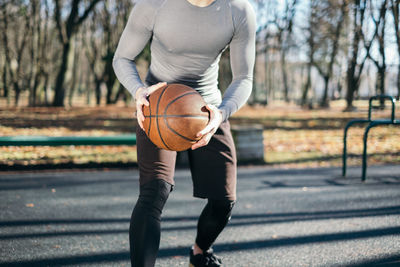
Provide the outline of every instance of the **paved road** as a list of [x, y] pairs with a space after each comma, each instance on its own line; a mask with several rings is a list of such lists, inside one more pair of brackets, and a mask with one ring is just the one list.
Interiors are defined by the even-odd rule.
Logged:
[[[340, 168], [299, 169], [273, 169], [265, 167], [243, 167], [239, 168], [238, 201], [228, 228], [223, 232], [214, 248], [223, 259], [225, 266], [361, 266], [377, 265], [382, 266], [400, 266], [400, 166], [369, 167], [366, 184], [359, 181], [360, 168], [350, 168], [348, 178], [340, 177]], [[107, 171], [15, 174], [0, 174], [0, 266], [129, 266], [128, 241], [128, 231], [130, 214], [138, 194], [138, 170]], [[195, 236], [196, 220], [205, 202], [191, 197], [191, 183], [188, 170], [182, 169], [176, 172], [176, 186], [166, 206], [163, 216], [161, 248], [156, 266], [187, 266], [188, 259], [187, 254]]]

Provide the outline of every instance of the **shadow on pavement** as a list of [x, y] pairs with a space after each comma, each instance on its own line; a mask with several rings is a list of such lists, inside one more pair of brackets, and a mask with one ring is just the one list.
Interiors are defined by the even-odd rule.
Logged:
[[[400, 235], [400, 227], [387, 227], [367, 230], [335, 233], [327, 234], [320, 234], [296, 237], [289, 237], [269, 239], [249, 241], [245, 241], [233, 243], [217, 244], [214, 247], [215, 251], [220, 252], [224, 251], [228, 252], [244, 250], [249, 250], [271, 248], [286, 246], [292, 246], [309, 244], [314, 243], [321, 243], [334, 242], [385, 236], [392, 235]], [[0, 263], [0, 266], [54, 266], [89, 263], [110, 262], [129, 260], [129, 252], [115, 252], [111, 253], [69, 256], [53, 258], [22, 261], [13, 261]], [[158, 257], [161, 258], [179, 256], [187, 256], [189, 248], [185, 247], [177, 247], [173, 248], [160, 249]], [[381, 261], [396, 262], [398, 255], [387, 259], [380, 259], [375, 263], [381, 263]], [[365, 265], [356, 265], [353, 266], [367, 266]], [[372, 264], [375, 262], [370, 262], [368, 263]]]
[[398, 255], [393, 255], [391, 256], [368, 260], [359, 262], [353, 264], [345, 265], [348, 267], [361, 267], [372, 266], [391, 267], [396, 267], [400, 266], [400, 254], [396, 254]]
[[[368, 209], [361, 209], [337, 211], [300, 212], [292, 213], [256, 214], [241, 214], [233, 215], [228, 227], [236, 227], [248, 225], [254, 225], [291, 222], [323, 220], [328, 219], [356, 218], [365, 217], [396, 215], [400, 214], [400, 206], [395, 206], [391, 207], [387, 207]], [[0, 227], [10, 227], [33, 226], [41, 225], [90, 224], [88, 225], [99, 224], [103, 225], [106, 223], [111, 224], [118, 223], [122, 223], [129, 226], [129, 218], [105, 218], [101, 219], [58, 219], [28, 220], [0, 221]], [[33, 233], [4, 234], [0, 235], [0, 240], [27, 238], [42, 238], [63, 236], [86, 235], [123, 234], [128, 232], [128, 229], [120, 229], [94, 230], [67, 231]], [[162, 226], [162, 231], [178, 231], [196, 229], [197, 216], [178, 216], [174, 217], [166, 217], [161, 220], [164, 222], [175, 222], [180, 223], [191, 222], [191, 225], [177, 226]]]
[[98, 180], [94, 174], [92, 179], [79, 179], [79, 177], [75, 179], [71, 179], [71, 177], [63, 178], [65, 177], [35, 177], [34, 179], [24, 178], [14, 178], [0, 179], [0, 191], [13, 190], [29, 190], [34, 189], [67, 187], [78, 186], [82, 186], [94, 184], [97, 185], [101, 184], [105, 184], [126, 183], [137, 182], [138, 178], [133, 177], [125, 179], [106, 179]]

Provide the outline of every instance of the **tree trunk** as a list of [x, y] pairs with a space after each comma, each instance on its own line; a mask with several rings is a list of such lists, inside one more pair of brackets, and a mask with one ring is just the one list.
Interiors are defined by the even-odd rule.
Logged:
[[[391, 0], [392, 15], [393, 15], [394, 22], [394, 26], [396, 38], [397, 47], [398, 57], [400, 61], [400, 13], [399, 15], [400, 7], [399, 9], [400, 4], [400, 0]], [[398, 67], [397, 80], [398, 100], [400, 100], [400, 63], [399, 61]]]
[[301, 100], [301, 104], [302, 106], [306, 106], [307, 102], [307, 100], [309, 89], [311, 86], [311, 74], [312, 62], [309, 62], [307, 65], [307, 80], [305, 85], [303, 89], [302, 99]]
[[55, 92], [53, 100], [53, 106], [64, 106], [65, 89], [64, 86], [65, 75], [67, 70], [68, 64], [68, 56], [70, 48], [70, 42], [69, 40], [63, 45], [62, 60], [61, 65], [57, 75], [55, 88]]
[[68, 101], [69, 106], [72, 106], [72, 103], [73, 97], [78, 79], [77, 76], [79, 75], [77, 74], [79, 67], [78, 61], [79, 59], [79, 51], [77, 48], [78, 43], [77, 45], [78, 40], [74, 39], [73, 42], [74, 42], [73, 47], [73, 52], [72, 50], [73, 55], [72, 72], [72, 77], [70, 86], [70, 90], [69, 94]]
[[29, 102], [28, 100], [29, 106], [34, 106], [33, 101], [34, 96], [33, 91], [33, 87], [34, 81], [36, 77], [35, 72], [37, 72], [36, 69], [38, 65], [36, 60], [35, 37], [35, 25], [37, 25], [38, 24], [36, 20], [37, 1], [35, 0], [31, 0], [30, 2], [31, 10], [30, 19], [31, 19], [29, 36], [30, 35], [31, 36], [30, 51], [30, 60], [31, 64], [29, 66], [30, 68], [28, 80], [29, 90]]
[[346, 101], [347, 105], [345, 111], [351, 111], [355, 109], [354, 105], [353, 107], [354, 94], [358, 87], [358, 83], [354, 75], [355, 69], [354, 67], [350, 67], [347, 72], [347, 84]]
[[314, 38], [315, 36], [314, 31], [314, 27], [316, 23], [316, 16], [315, 12], [313, 5], [316, 3], [312, 1], [310, 3], [310, 7], [311, 11], [308, 23], [309, 23], [307, 30], [309, 35], [307, 39], [308, 48], [309, 50], [308, 54], [307, 73], [307, 80], [305, 86], [304, 85], [301, 101], [301, 106], [303, 106], [304, 107], [307, 103], [307, 99], [309, 90], [311, 86], [312, 67], [314, 64], [315, 42]]
[[32, 106], [36, 106], [37, 102], [37, 89], [39, 85], [40, 80], [39, 79], [39, 75], [35, 75], [34, 80], [34, 81], [31, 91], [31, 101], [30, 105]]
[[8, 98], [8, 91], [9, 93], [8, 86], [7, 73], [8, 69], [7, 71], [7, 66], [6, 62], [4, 62], [3, 71], [3, 96], [6, 98]]
[[[398, 99], [400, 102], [400, 63], [398, 66], [397, 81]], [[399, 52], [399, 56], [400, 58], [400, 54]]]
[[[377, 76], [376, 87], [376, 91], [377, 95], [384, 95], [385, 93], [385, 80], [386, 66], [385, 66], [378, 68]], [[384, 99], [380, 99], [380, 108], [383, 109], [384, 109], [385, 105], [385, 101]]]
[[[267, 46], [264, 53], [264, 88], [266, 97], [265, 101], [265, 105], [268, 105], [269, 101], [270, 94], [268, 78], [268, 53]], [[267, 40], [266, 43], [265, 45], [267, 45]]]
[[329, 107], [328, 94], [329, 88], [329, 84], [330, 76], [325, 76], [324, 79], [324, 93], [321, 101], [320, 106], [325, 108], [328, 107]]
[[112, 66], [112, 62], [114, 54], [110, 50], [107, 55], [107, 60], [105, 64], [105, 73], [104, 78], [105, 76], [105, 81], [107, 89], [106, 102], [108, 104], [112, 104], [112, 95], [114, 86], [116, 79], [116, 77]]
[[91, 78], [90, 80], [90, 75], [87, 75], [85, 80], [86, 96], [86, 103], [89, 107], [91, 99], [91, 93], [90, 82]]
[[281, 66], [282, 78], [284, 89], [284, 96], [285, 102], [289, 102], [290, 101], [289, 96], [289, 89], [287, 76], [286, 63], [286, 53], [285, 49], [282, 48], [281, 53]]
[[96, 104], [98, 107], [101, 103], [101, 85], [102, 81], [101, 80], [96, 78], [95, 81], [95, 92], [96, 100]]
[[19, 102], [20, 94], [21, 90], [19, 86], [18, 82], [14, 82], [13, 84], [15, 93], [15, 97], [14, 102], [15, 107], [17, 107]]
[[[376, 93], [383, 95], [385, 92], [385, 80], [386, 66], [385, 43], [385, 38], [386, 20], [387, 0], [384, 0], [380, 8], [379, 19], [373, 19], [375, 26], [375, 30], [374, 37], [377, 37], [379, 55], [381, 60], [373, 58], [369, 52], [368, 57], [373, 61], [378, 71], [377, 73], [376, 86]], [[384, 99], [380, 99], [380, 107], [384, 109]]]
[[385, 79], [385, 68], [379, 68], [377, 73], [377, 77], [376, 90], [377, 94], [384, 95], [385, 93], [385, 85], [384, 87]]
[[[354, 36], [351, 45], [351, 56], [348, 60], [347, 77], [347, 88], [346, 99], [347, 105], [344, 111], [350, 111], [355, 109], [353, 102], [355, 93], [358, 89], [359, 84], [359, 80], [364, 64], [366, 56], [361, 64], [356, 63], [359, 56], [359, 44], [361, 40], [362, 31], [362, 27], [364, 22], [364, 17], [366, 2], [366, 0], [363, 0], [362, 4], [360, 0], [355, 0], [353, 11], [353, 28]], [[358, 65], [358, 73], [355, 72]], [[367, 49], [367, 53], [368, 53], [370, 46]]]
[[44, 94], [44, 102], [47, 107], [49, 104], [48, 95], [49, 79], [50, 81], [49, 76], [49, 74], [47, 73], [46, 72], [45, 76], [43, 88]]
[[44, 24], [44, 31], [42, 31], [43, 21], [41, 14], [41, 1], [35, 0], [31, 1], [32, 5], [32, 30], [31, 54], [32, 68], [31, 79], [34, 81], [30, 83], [32, 87], [30, 91], [30, 105], [34, 107], [37, 103], [37, 91], [40, 84], [44, 75], [44, 71], [43, 70], [45, 62], [43, 60], [45, 53], [49, 53], [45, 50], [46, 46], [46, 40], [44, 36], [47, 34], [47, 22], [48, 15], [46, 12]]

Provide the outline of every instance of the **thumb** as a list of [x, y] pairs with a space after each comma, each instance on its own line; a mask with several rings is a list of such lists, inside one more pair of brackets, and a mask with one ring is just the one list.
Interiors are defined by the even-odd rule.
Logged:
[[161, 82], [159, 83], [158, 83], [154, 85], [149, 87], [148, 90], [148, 95], [152, 94], [155, 91], [163, 87], [168, 83], [164, 82]]

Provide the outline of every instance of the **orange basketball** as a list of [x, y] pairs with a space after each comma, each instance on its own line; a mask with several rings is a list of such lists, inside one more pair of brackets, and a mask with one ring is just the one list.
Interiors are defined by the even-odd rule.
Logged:
[[188, 150], [199, 138], [195, 136], [198, 132], [205, 128], [209, 121], [209, 113], [205, 106], [205, 102], [199, 93], [190, 87], [180, 84], [169, 84], [153, 92], [149, 97], [149, 106], [143, 106], [143, 111], [145, 119], [143, 124], [146, 134], [157, 147], [168, 150], [179, 151]]

